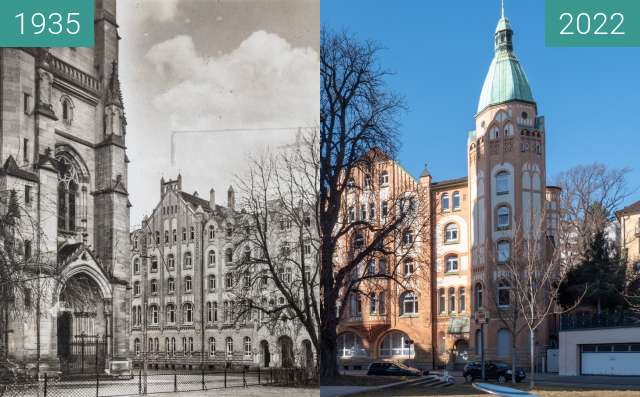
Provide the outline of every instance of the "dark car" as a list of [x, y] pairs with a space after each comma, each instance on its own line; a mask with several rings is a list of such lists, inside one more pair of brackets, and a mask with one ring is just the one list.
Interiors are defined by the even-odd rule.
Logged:
[[[495, 380], [499, 383], [504, 383], [511, 380], [512, 376], [512, 370], [510, 365], [500, 362], [487, 361], [485, 364], [485, 375], [487, 380]], [[482, 370], [480, 362], [471, 362], [466, 364], [463, 371], [463, 375], [466, 382], [472, 382], [476, 379], [482, 379]], [[527, 376], [522, 368], [516, 368], [515, 380], [519, 383]]]
[[367, 375], [390, 376], [420, 376], [422, 375], [421, 371], [415, 368], [409, 367], [403, 364], [398, 363], [382, 362], [375, 362], [369, 365]]

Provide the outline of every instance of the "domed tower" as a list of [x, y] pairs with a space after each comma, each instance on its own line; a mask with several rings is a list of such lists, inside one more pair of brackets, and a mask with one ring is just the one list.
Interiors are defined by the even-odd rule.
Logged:
[[[496, 311], [510, 307], [506, 297], [498, 291], [504, 287], [501, 283], [501, 266], [513, 253], [514, 243], [531, 234], [545, 229], [541, 222], [545, 200], [545, 141], [544, 118], [538, 115], [537, 106], [524, 71], [513, 50], [513, 31], [509, 20], [502, 12], [494, 36], [494, 55], [483, 85], [475, 118], [475, 130], [469, 133], [467, 148], [468, 152], [469, 184], [471, 204], [471, 246], [473, 309], [484, 308], [492, 318], [496, 318]], [[485, 335], [485, 351], [488, 358], [510, 359], [504, 356], [504, 344], [512, 342], [501, 328], [500, 320], [491, 321]], [[528, 342], [523, 338], [523, 354], [518, 356], [525, 357]], [[479, 344], [478, 335], [472, 335], [472, 344]]]

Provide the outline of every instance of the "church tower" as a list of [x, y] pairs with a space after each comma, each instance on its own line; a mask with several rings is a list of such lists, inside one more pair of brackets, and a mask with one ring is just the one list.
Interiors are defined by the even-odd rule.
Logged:
[[[512, 27], [503, 10], [494, 34], [494, 55], [483, 85], [475, 118], [475, 129], [468, 135], [468, 168], [472, 224], [470, 237], [472, 272], [473, 310], [484, 309], [492, 319], [485, 329], [486, 358], [501, 359], [511, 359], [504, 354], [511, 349], [511, 339], [496, 315], [498, 310], [506, 310], [510, 305], [507, 285], [501, 280], [504, 269], [500, 267], [513, 253], [514, 242], [545, 228], [541, 221], [546, 197], [545, 137], [544, 118], [538, 114], [538, 109], [525, 73], [514, 52]], [[478, 326], [472, 324], [471, 342], [478, 354], [480, 337]], [[523, 351], [517, 355], [524, 359], [527, 354], [527, 340], [524, 332], [516, 338]]]

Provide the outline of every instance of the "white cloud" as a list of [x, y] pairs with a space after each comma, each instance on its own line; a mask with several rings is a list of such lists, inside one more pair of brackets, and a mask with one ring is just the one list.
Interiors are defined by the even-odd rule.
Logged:
[[262, 127], [286, 127], [312, 124], [317, 119], [319, 104], [319, 66], [317, 53], [312, 48], [294, 48], [285, 40], [274, 34], [258, 31], [253, 33], [231, 53], [215, 57], [206, 57], [199, 54], [190, 36], [181, 35], [152, 47], [145, 57], [154, 65], [159, 79], [169, 87], [153, 99], [153, 105], [170, 116], [172, 127], [178, 129], [200, 129]]
[[[319, 56], [312, 48], [294, 48], [285, 40], [277, 35], [258, 30], [245, 39], [235, 50], [222, 55], [208, 56], [199, 52], [190, 36], [180, 35], [152, 47], [144, 56], [152, 71], [146, 78], [157, 83], [149, 104], [162, 121], [167, 120], [166, 130], [253, 129], [312, 126], [318, 122], [319, 108]], [[203, 195], [213, 186], [221, 203], [229, 184], [234, 183], [234, 177], [246, 171], [247, 157], [292, 141], [297, 131], [261, 131], [178, 135], [176, 141], [176, 163], [172, 166], [167, 157], [157, 155], [169, 152], [167, 135], [158, 130], [146, 132], [153, 135], [154, 139], [146, 139], [139, 161], [144, 164], [148, 176], [155, 187], [161, 173], [167, 178], [172, 178], [181, 171], [186, 191], [198, 190]], [[136, 203], [148, 212], [157, 201], [156, 193], [149, 197], [149, 189], [145, 187], [145, 199]], [[133, 224], [140, 221], [133, 218]]]

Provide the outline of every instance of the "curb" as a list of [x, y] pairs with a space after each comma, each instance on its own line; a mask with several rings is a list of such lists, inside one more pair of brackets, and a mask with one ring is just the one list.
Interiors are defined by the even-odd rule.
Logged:
[[344, 397], [358, 394], [372, 391], [376, 391], [394, 387], [402, 385], [406, 385], [419, 382], [424, 380], [423, 376], [418, 378], [419, 379], [414, 379], [398, 382], [377, 386], [370, 387], [365, 390], [363, 390], [348, 392], [337, 395], [334, 397]]

